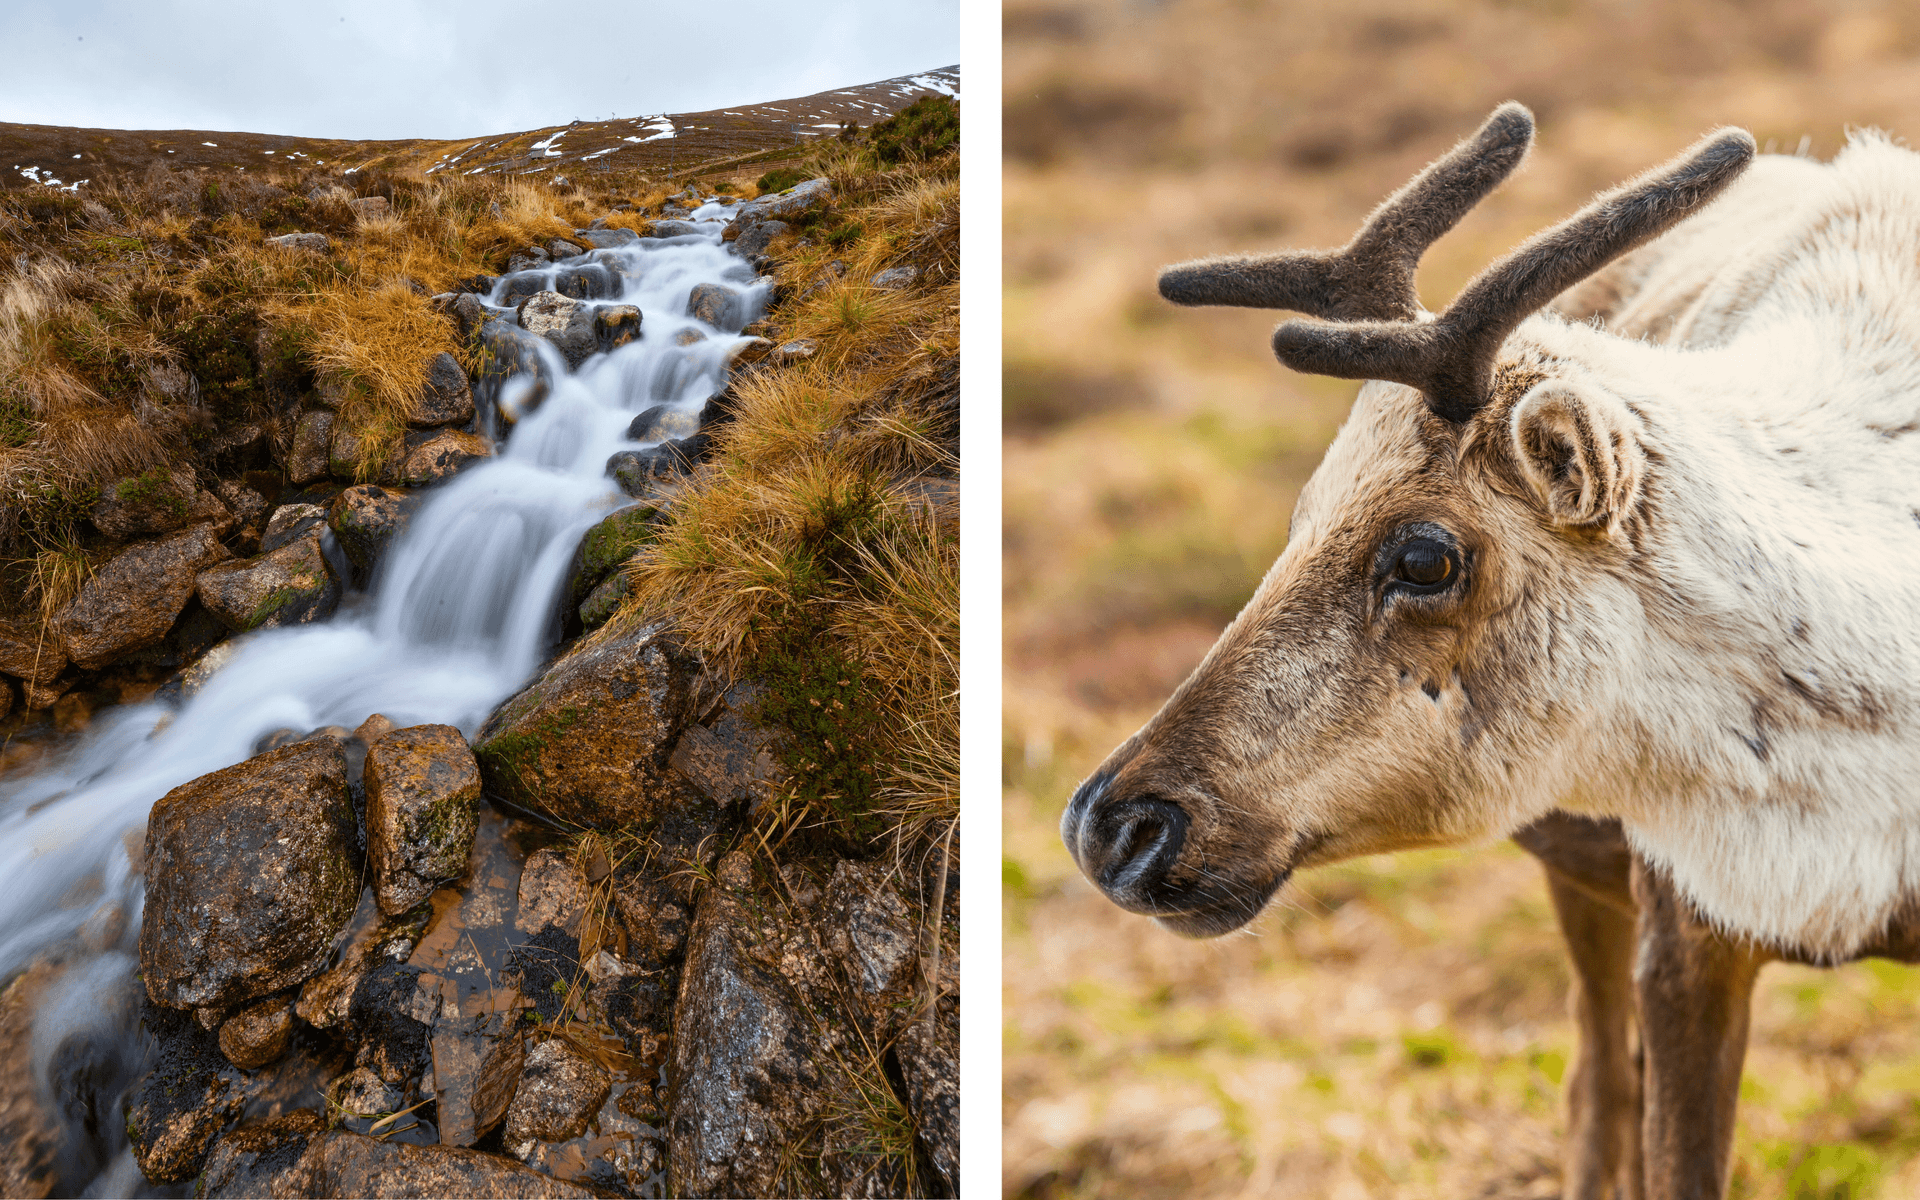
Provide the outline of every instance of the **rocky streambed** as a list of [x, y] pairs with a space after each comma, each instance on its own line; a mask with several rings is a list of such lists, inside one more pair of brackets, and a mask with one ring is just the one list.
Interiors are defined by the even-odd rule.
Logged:
[[[127, 544], [56, 618], [57, 645], [0, 637], [0, 664], [56, 744], [0, 782], [0, 1188], [8, 1195], [954, 1195], [958, 1185], [957, 891], [943, 856], [910, 864], [821, 853], [777, 866], [742, 834], [781, 781], [769, 734], [754, 723], [752, 687], [717, 675], [659, 628], [593, 631], [619, 605], [623, 556], [672, 508], [673, 480], [705, 455], [731, 368], [805, 356], [743, 334], [769, 301], [763, 252], [781, 217], [832, 199], [824, 180], [746, 205], [687, 195], [641, 235], [596, 227], [520, 252], [508, 274], [435, 301], [484, 352], [472, 378], [449, 357], [437, 364], [374, 483], [341, 487], [365, 462], [339, 419], [343, 397], [322, 387], [299, 416], [277, 493], [165, 471], [110, 490], [92, 519]], [[159, 673], [162, 687], [91, 714], [76, 698]]]

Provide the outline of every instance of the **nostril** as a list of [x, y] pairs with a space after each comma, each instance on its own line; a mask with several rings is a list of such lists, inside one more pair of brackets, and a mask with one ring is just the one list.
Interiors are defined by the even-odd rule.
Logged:
[[1116, 816], [1121, 822], [1100, 881], [1108, 891], [1142, 893], [1160, 884], [1171, 870], [1183, 845], [1187, 826], [1187, 816], [1178, 806], [1156, 798], [1133, 802]]

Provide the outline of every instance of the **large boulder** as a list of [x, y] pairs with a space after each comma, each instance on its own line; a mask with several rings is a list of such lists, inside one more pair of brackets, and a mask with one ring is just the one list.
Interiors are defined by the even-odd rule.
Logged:
[[575, 608], [618, 568], [625, 564], [640, 547], [654, 540], [656, 532], [654, 523], [658, 513], [657, 507], [633, 503], [613, 512], [590, 528], [583, 536], [569, 571], [567, 605]]
[[532, 334], [545, 338], [560, 350], [570, 368], [576, 367], [597, 349], [597, 336], [593, 326], [592, 306], [554, 291], [543, 291], [522, 302], [519, 309], [520, 328]]
[[707, 704], [701, 663], [654, 627], [586, 642], [498, 709], [482, 727], [472, 746], [489, 792], [523, 808], [576, 827], [617, 828], [648, 825], [685, 795], [687, 786], [670, 772], [666, 759], [676, 738]]
[[869, 1062], [853, 1023], [840, 1010], [835, 972], [803, 914], [786, 905], [777, 890], [755, 879], [748, 855], [735, 851], [721, 861], [715, 881], [700, 900], [680, 982], [670, 1076], [675, 1082], [668, 1115], [669, 1194], [684, 1196], [763, 1196], [776, 1194], [783, 1175], [797, 1162], [813, 1169], [831, 1195], [894, 1195], [905, 1187], [900, 1163], [874, 1158], [865, 1148], [840, 1144], [842, 1136], [825, 1116], [857, 1105], [864, 1073], [866, 1086], [888, 1087], [877, 1061]]
[[369, 484], [345, 488], [328, 509], [327, 523], [362, 583], [369, 581], [381, 556], [405, 529], [412, 511], [417, 505], [407, 493]]
[[822, 177], [802, 182], [780, 192], [760, 197], [740, 205], [734, 210], [733, 221], [743, 223], [773, 219], [787, 220], [824, 206], [832, 201], [834, 193], [829, 179]]
[[427, 379], [420, 391], [408, 401], [407, 422], [414, 427], [430, 427], [465, 424], [473, 418], [475, 409], [469, 380], [465, 372], [451, 354], [441, 352], [431, 361]]
[[369, 869], [380, 911], [394, 916], [424, 901], [440, 884], [455, 882], [465, 875], [476, 827], [475, 808], [481, 793], [479, 771], [461, 733], [450, 725], [423, 725], [391, 731], [368, 747], [364, 768]]
[[355, 819], [341, 744], [322, 739], [289, 745], [174, 788], [151, 808], [145, 842], [146, 898], [140, 940], [141, 974], [152, 1002], [174, 1008], [224, 1009], [299, 984], [325, 967], [335, 939], [353, 913], [360, 889], [360, 871], [355, 859]]
[[228, 628], [238, 632], [323, 621], [333, 613], [341, 597], [341, 584], [325, 554], [323, 540], [327, 532], [321, 510], [311, 506], [313, 523], [290, 540], [277, 541], [271, 524], [262, 545], [272, 547], [254, 558], [221, 563], [198, 573], [195, 589], [203, 606]]
[[134, 544], [96, 571], [82, 587], [78, 595], [55, 616], [53, 626], [69, 658], [80, 667], [91, 670], [164, 638], [194, 593], [196, 574], [230, 555], [220, 542], [214, 525], [197, 525], [161, 540]]

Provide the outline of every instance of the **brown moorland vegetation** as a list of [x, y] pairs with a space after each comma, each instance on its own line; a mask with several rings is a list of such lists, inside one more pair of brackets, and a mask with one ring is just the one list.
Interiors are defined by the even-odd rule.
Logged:
[[[1267, 350], [1274, 314], [1167, 306], [1153, 291], [1160, 265], [1225, 250], [1340, 245], [1379, 200], [1506, 98], [1532, 106], [1541, 131], [1530, 163], [1428, 254], [1420, 285], [1431, 307], [1511, 244], [1723, 123], [1742, 124], [1775, 151], [1833, 155], [1851, 124], [1920, 134], [1920, 8], [1817, 0], [1468, 4], [1423, 0], [1272, 4], [1182, 0], [1154, 6], [1011, 0], [1007, 6], [1005, 590], [1005, 1192], [1010, 1196], [1550, 1197], [1559, 1195], [1560, 1090], [1574, 1044], [1564, 1007], [1567, 969], [1538, 867], [1510, 844], [1367, 859], [1300, 878], [1249, 934], [1187, 943], [1115, 908], [1081, 879], [1058, 842], [1056, 820], [1073, 786], [1186, 676], [1280, 550], [1291, 502], [1350, 406], [1354, 384], [1285, 372]], [[1920, 972], [1874, 961], [1831, 971], [1773, 965], [1760, 978], [1735, 1148], [1735, 1197], [1890, 1197], [1920, 1194]]]

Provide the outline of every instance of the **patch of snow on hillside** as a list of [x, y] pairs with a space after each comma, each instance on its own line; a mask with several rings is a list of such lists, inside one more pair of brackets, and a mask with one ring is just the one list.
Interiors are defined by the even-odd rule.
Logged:
[[218, 148], [216, 143], [208, 142], [203, 142], [201, 145], [211, 147]]

